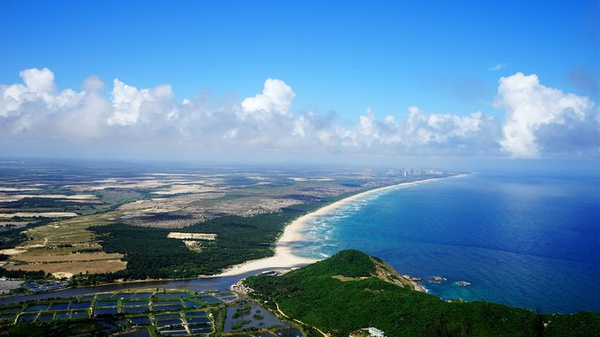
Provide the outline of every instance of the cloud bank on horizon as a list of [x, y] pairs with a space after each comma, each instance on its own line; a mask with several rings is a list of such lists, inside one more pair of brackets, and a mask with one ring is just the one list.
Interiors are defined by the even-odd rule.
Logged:
[[205, 150], [259, 152], [346, 153], [406, 156], [475, 156], [527, 158], [562, 157], [600, 158], [600, 112], [590, 98], [543, 86], [535, 74], [527, 75], [521, 73], [499, 78], [497, 96], [493, 100], [493, 107], [506, 113], [503, 121], [475, 110], [464, 115], [427, 113], [415, 106], [408, 107], [408, 118], [401, 121], [390, 115], [379, 119], [370, 108], [351, 126], [343, 125], [334, 114], [325, 114], [309, 111], [293, 113], [292, 107], [296, 92], [282, 80], [269, 78], [265, 81], [263, 91], [239, 101], [218, 102], [202, 96], [174, 103], [171, 84], [139, 89], [114, 78], [110, 93], [105, 93], [106, 86], [96, 75], [85, 79], [81, 92], [70, 89], [58, 90], [51, 69], [33, 69], [21, 70], [22, 83], [0, 85], [0, 139], [37, 141], [56, 140], [66, 143], [101, 143], [113, 146], [149, 146], [156, 144], [201, 153]]

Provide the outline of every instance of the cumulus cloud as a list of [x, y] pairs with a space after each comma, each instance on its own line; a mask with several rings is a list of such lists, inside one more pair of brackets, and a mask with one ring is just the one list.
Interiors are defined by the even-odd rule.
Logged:
[[53, 93], [56, 89], [54, 82], [54, 75], [47, 67], [41, 70], [33, 68], [34, 69], [28, 69], [20, 72], [20, 76], [24, 81], [27, 87], [33, 92], [40, 94], [48, 93]]
[[106, 85], [96, 76], [91, 76], [85, 80], [82, 86], [83, 90], [80, 94], [81, 98], [74, 107], [61, 112], [56, 118], [52, 126], [53, 130], [48, 130], [48, 125], [46, 130], [61, 138], [63, 137], [74, 140], [89, 139], [100, 139], [104, 137], [106, 132], [107, 119], [111, 112], [111, 107], [109, 101], [103, 96], [102, 91]]
[[[580, 132], [584, 130], [589, 134], [589, 126], [597, 130], [598, 126], [597, 111], [594, 111], [594, 103], [586, 97], [578, 96], [574, 94], [566, 94], [559, 90], [541, 85], [538, 78], [535, 74], [527, 76], [522, 73], [518, 73], [508, 77], [502, 77], [499, 82], [498, 93], [494, 103], [497, 108], [506, 109], [506, 121], [503, 127], [503, 138], [500, 142], [503, 150], [514, 157], [530, 158], [540, 156], [542, 151], [547, 152], [552, 152], [560, 149], [550, 144], [556, 145], [555, 138], [567, 139], [571, 137], [575, 139]], [[581, 146], [599, 146], [596, 132], [596, 137], [590, 136]], [[561, 131], [554, 134], [548, 130]]]
[[68, 89], [58, 93], [54, 81], [54, 75], [48, 68], [43, 69], [28, 69], [20, 72], [20, 76], [23, 80], [24, 84], [0, 85], [0, 89], [2, 93], [0, 105], [0, 116], [6, 116], [11, 115], [16, 118], [21, 117], [33, 108], [43, 104], [47, 113], [70, 107], [77, 103], [81, 96], [72, 90]]
[[408, 116], [387, 114], [379, 117], [370, 107], [351, 125], [341, 124], [334, 113], [308, 111], [292, 113], [291, 108], [295, 94], [291, 87], [280, 79], [266, 79], [262, 93], [239, 100], [235, 97], [226, 97], [220, 100], [207, 96], [187, 98], [175, 103], [173, 89], [168, 84], [149, 88], [139, 88], [116, 79], [112, 81], [109, 95], [105, 94], [105, 85], [98, 77], [92, 76], [85, 80], [80, 91], [69, 89], [60, 91], [54, 81], [54, 74], [48, 69], [26, 69], [21, 72], [22, 83], [0, 86], [0, 139], [54, 140], [73, 143], [152, 148], [158, 146], [165, 148], [201, 153], [205, 151], [257, 153], [351, 153], [423, 156], [495, 156], [506, 154], [516, 157], [531, 157], [562, 153], [598, 156], [600, 145], [598, 139], [600, 118], [590, 99], [543, 86], [535, 75], [526, 76], [520, 73], [501, 79], [494, 107], [506, 111], [505, 121], [477, 111], [462, 115], [426, 112], [415, 106], [408, 107]]
[[114, 111], [108, 120], [108, 124], [125, 125], [129, 125], [137, 123], [140, 119], [142, 111], [155, 111], [159, 114], [161, 103], [167, 103], [173, 96], [171, 85], [162, 85], [152, 89], [137, 89], [136, 87], [130, 86], [114, 78], [113, 85], [113, 89], [111, 94]]
[[253, 97], [246, 98], [241, 102], [241, 106], [244, 112], [249, 113], [257, 112], [261, 111], [266, 112], [271, 112], [283, 114], [288, 114], [294, 98], [296, 94], [293, 91], [291, 87], [281, 80], [269, 78], [264, 83], [263, 92]]
[[345, 138], [350, 139], [349, 143], [358, 148], [369, 148], [393, 150], [397, 153], [415, 155], [445, 154], [452, 155], [471, 155], [478, 154], [482, 148], [488, 155], [497, 152], [493, 141], [494, 135], [499, 133], [499, 124], [495, 119], [477, 111], [467, 116], [459, 116], [448, 114], [431, 114], [422, 112], [418, 107], [412, 105], [409, 109], [409, 118], [405, 121], [397, 122], [395, 118], [389, 115], [381, 120], [377, 119], [371, 109], [367, 110], [365, 115], [361, 116], [359, 124], [355, 131], [350, 130], [345, 134]]

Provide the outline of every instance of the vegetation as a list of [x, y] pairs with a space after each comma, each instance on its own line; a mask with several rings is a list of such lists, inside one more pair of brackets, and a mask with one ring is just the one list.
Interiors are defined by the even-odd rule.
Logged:
[[12, 279], [38, 280], [43, 279], [48, 277], [45, 272], [41, 271], [34, 271], [12, 270], [7, 270], [4, 268], [0, 267], [0, 277], [4, 277]]
[[[127, 262], [127, 270], [123, 273], [97, 275], [93, 276], [99, 281], [109, 281], [116, 278], [137, 279], [184, 278], [215, 274], [230, 266], [250, 260], [273, 256], [272, 245], [288, 223], [294, 219], [331, 201], [329, 198], [317, 202], [284, 208], [282, 212], [261, 214], [251, 217], [225, 216], [196, 224], [177, 231], [184, 233], [208, 233], [217, 235], [216, 241], [203, 241], [201, 251], [194, 251], [187, 248], [182, 240], [167, 238], [168, 229], [138, 227], [124, 224], [111, 224], [89, 228], [97, 237], [106, 253], [123, 253]], [[89, 283], [86, 276], [81, 276], [73, 281], [79, 284]]]
[[240, 317], [249, 315], [251, 310], [251, 306], [247, 306], [240, 308], [236, 309], [235, 313], [233, 314], [233, 318], [238, 318]]
[[600, 335], [600, 314], [585, 312], [572, 315], [542, 315], [526, 309], [513, 308], [498, 304], [483, 302], [446, 302], [432, 295], [415, 291], [409, 287], [392, 283], [389, 277], [381, 278], [378, 266], [381, 261], [358, 251], [348, 250], [340, 253], [331, 258], [280, 276], [255, 276], [246, 280], [246, 284], [255, 290], [252, 296], [263, 301], [276, 302], [281, 310], [288, 315], [336, 336], [347, 336], [352, 331], [373, 326], [385, 331], [388, 336], [587, 336]]
[[56, 220], [50, 218], [20, 218], [14, 217], [10, 220], [17, 220], [14, 222], [23, 222], [23, 219], [27, 220], [27, 225], [23, 227], [16, 227], [5, 230], [0, 232], [0, 249], [6, 249], [13, 248], [17, 245], [28, 240], [27, 235], [23, 232], [26, 230], [45, 225]]
[[81, 202], [49, 198], [39, 197], [27, 197], [17, 201], [5, 202], [0, 202], [0, 209], [23, 210], [29, 210], [34, 209], [38, 211], [50, 211], [60, 209], [66, 212], [76, 212], [81, 208], [82, 204]]
[[240, 329], [245, 325], [249, 323], [251, 323], [251, 321], [247, 320], [242, 320], [238, 322], [231, 327], [232, 330], [236, 330]]
[[103, 203], [113, 206], [110, 208], [113, 209], [120, 205], [124, 204], [138, 200], [147, 199], [151, 196], [149, 192], [143, 193], [139, 191], [135, 191], [123, 189], [106, 189], [93, 192]]
[[[142, 166], [137, 164], [69, 162], [53, 163], [43, 162], [3, 163], [0, 172], [3, 190], [0, 194], [19, 196], [0, 202], [3, 213], [19, 215], [2, 222], [4, 227], [0, 235], [0, 249], [19, 248], [8, 259], [7, 269], [40, 270], [58, 276], [75, 275], [71, 285], [87, 285], [119, 279], [184, 278], [217, 273], [224, 268], [242, 262], [272, 255], [273, 243], [286, 224], [296, 217], [349, 193], [425, 177], [421, 175], [403, 177], [397, 172], [360, 171], [303, 167], [299, 169], [265, 167], [172, 167], [147, 163]], [[217, 233], [217, 241], [187, 242], [166, 238], [167, 228], [184, 228], [178, 232]], [[124, 253], [127, 264], [97, 258], [103, 251]], [[70, 211], [78, 216], [51, 219], [23, 215]], [[305, 204], [282, 209], [299, 201]], [[222, 218], [200, 223], [196, 222], [215, 217]], [[87, 256], [67, 259], [74, 254]], [[132, 227], [119, 222], [148, 228]], [[260, 213], [264, 215], [248, 217]]]

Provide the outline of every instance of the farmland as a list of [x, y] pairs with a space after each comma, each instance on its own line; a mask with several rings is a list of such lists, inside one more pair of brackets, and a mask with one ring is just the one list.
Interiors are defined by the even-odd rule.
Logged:
[[[1, 254], [8, 257], [1, 264], [4, 271], [42, 271], [57, 278], [91, 274], [109, 274], [105, 280], [121, 278], [194, 277], [200, 274], [213, 274], [230, 265], [272, 254], [270, 247], [287, 223], [303, 213], [343, 196], [368, 189], [441, 173], [437, 172], [415, 172], [363, 170], [322, 169], [252, 166], [217, 166], [87, 162], [67, 161], [59, 163], [39, 161], [1, 161], [0, 166], [0, 216], [3, 227], [0, 233]], [[157, 256], [157, 261], [196, 261], [194, 265], [174, 263], [163, 264], [162, 269], [141, 273], [135, 269], [142, 250], [163, 251], [165, 256]], [[132, 242], [127, 235], [133, 235], [144, 242], [138, 248], [132, 247]]]

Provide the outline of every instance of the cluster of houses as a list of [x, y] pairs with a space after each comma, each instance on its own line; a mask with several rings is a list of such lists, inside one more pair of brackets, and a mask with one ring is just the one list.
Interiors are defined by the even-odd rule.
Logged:
[[230, 290], [239, 293], [246, 294], [250, 293], [254, 291], [252, 288], [248, 287], [246, 287], [243, 283], [245, 279], [243, 279], [230, 286]]

